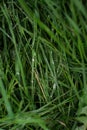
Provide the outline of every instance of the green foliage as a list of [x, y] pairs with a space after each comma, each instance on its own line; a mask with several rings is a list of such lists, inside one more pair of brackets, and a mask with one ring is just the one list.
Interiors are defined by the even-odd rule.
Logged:
[[[87, 19], [86, 13], [87, 9], [87, 5], [85, 4], [85, 0], [63, 0], [59, 1], [53, 0], [30, 0], [26, 2], [23, 0], [13, 1], [15, 0], [9, 0], [7, 1], [3, 0], [0, 4], [0, 53], [0, 129], [2, 130], [6, 129], [7, 130], [11, 129], [12, 130], [28, 130], [26, 129], [33, 130], [54, 130], [78, 130], [82, 129], [85, 130], [87, 127], [87, 78], [86, 80], [87, 74], [87, 37], [86, 35], [87, 31], [87, 27], [86, 23]], [[82, 125], [78, 124], [82, 122]]]

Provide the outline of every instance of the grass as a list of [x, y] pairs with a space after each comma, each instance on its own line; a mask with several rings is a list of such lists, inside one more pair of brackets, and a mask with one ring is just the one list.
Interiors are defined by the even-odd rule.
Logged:
[[76, 0], [68, 1], [64, 0], [60, 1], [52, 0], [43, 0], [35, 1], [31, 0], [26, 2], [23, 0], [16, 0], [18, 1], [9, 0], [7, 1], [3, 0], [0, 4], [0, 54], [0, 130], [54, 130], [52, 129], [59, 130], [86, 130], [87, 126], [87, 69], [87, 52], [86, 54], [87, 46], [87, 35], [86, 37], [87, 29], [86, 23], [87, 19], [86, 10], [87, 4], [86, 6], [85, 0]]

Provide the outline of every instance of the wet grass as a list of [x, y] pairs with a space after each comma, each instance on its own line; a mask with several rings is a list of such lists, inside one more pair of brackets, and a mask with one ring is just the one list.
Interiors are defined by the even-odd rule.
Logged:
[[23, 0], [13, 1], [14, 0], [2, 1], [0, 5], [0, 68], [0, 129], [3, 130], [54, 130], [71, 130], [86, 129], [87, 125], [87, 116], [86, 112], [87, 108], [87, 78], [87, 57], [86, 59], [87, 51], [87, 35], [86, 37], [87, 29], [86, 25], [87, 21], [86, 9], [87, 5], [86, 5], [85, 1], [74, 0], [70, 1], [63, 0], [61, 1], [52, 0], [54, 1], [47, 0], [43, 0], [35, 1], [31, 0], [26, 2]]

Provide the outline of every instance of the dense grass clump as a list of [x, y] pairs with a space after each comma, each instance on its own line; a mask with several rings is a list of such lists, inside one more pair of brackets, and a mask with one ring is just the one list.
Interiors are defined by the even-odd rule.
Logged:
[[63, 130], [86, 130], [87, 126], [87, 56], [87, 35], [87, 17], [86, 13], [87, 9], [87, 5], [85, 0], [28, 0], [27, 1], [23, 0], [2, 0], [0, 3], [0, 66], [0, 130]]

